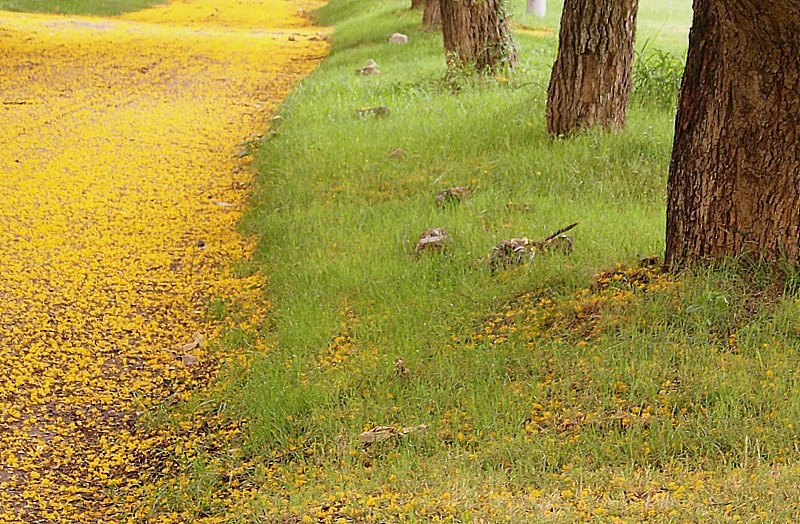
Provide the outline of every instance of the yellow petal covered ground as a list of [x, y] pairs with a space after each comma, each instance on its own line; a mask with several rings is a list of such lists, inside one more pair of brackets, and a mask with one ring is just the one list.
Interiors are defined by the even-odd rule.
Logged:
[[[211, 298], [254, 301], [261, 277], [234, 278], [230, 262], [249, 256], [252, 246], [234, 228], [246, 197], [250, 174], [241, 144], [266, 128], [270, 111], [327, 50], [299, 9], [312, 9], [316, 1], [182, 1], [114, 19], [85, 18], [3, 13], [0, 17], [0, 257], [0, 522], [109, 522], [119, 513], [143, 519], [144, 494], [153, 492], [141, 482], [164, 464], [155, 445], [190, 439], [190, 432], [153, 436], [137, 430], [138, 414], [167, 398], [186, 398], [188, 391], [207, 382], [221, 357], [208, 350], [224, 326], [206, 313]], [[264, 315], [263, 306], [251, 304], [256, 315]]]

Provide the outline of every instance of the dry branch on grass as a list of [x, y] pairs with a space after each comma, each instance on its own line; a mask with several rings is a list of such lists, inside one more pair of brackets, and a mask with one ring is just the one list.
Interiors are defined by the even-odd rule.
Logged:
[[578, 226], [578, 221], [553, 233], [541, 241], [530, 241], [527, 237], [515, 238], [501, 241], [493, 248], [488, 257], [492, 275], [500, 268], [518, 265], [527, 260], [531, 260], [538, 254], [556, 253], [561, 254], [570, 254], [574, 248], [574, 239], [564, 233]]

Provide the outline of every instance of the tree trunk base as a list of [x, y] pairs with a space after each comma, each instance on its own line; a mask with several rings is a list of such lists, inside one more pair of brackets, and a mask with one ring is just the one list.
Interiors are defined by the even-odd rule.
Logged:
[[800, 3], [796, 0], [777, 0], [755, 11], [743, 0], [695, 0], [695, 12], [685, 73], [679, 99], [672, 159], [668, 184], [667, 232], [665, 262], [671, 268], [711, 259], [745, 256], [753, 260], [784, 261], [794, 265], [800, 264], [800, 65]]

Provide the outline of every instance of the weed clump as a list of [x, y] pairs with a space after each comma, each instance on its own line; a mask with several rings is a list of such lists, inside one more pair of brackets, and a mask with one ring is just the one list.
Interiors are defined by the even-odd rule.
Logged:
[[641, 50], [636, 52], [632, 73], [633, 79], [633, 98], [643, 104], [652, 103], [662, 108], [671, 110], [675, 108], [685, 65], [685, 59], [672, 52], [655, 48], [649, 48], [650, 41], [646, 40]]

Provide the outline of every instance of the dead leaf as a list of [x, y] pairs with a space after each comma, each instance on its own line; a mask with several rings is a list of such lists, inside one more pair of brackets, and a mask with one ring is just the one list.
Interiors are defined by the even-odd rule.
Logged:
[[369, 430], [363, 432], [358, 436], [363, 443], [371, 443], [380, 442], [387, 439], [398, 436], [402, 434], [400, 430], [391, 426], [377, 426]]
[[467, 186], [455, 186], [457, 187], [448, 188], [437, 192], [436, 197], [435, 197], [438, 204], [443, 204], [462, 201], [468, 197], [472, 193], [472, 188]]
[[185, 354], [181, 356], [181, 361], [184, 366], [190, 367], [198, 364], [199, 363], [199, 359], [193, 355], [189, 354]]
[[578, 221], [557, 231], [540, 241], [532, 242], [526, 237], [503, 240], [495, 246], [489, 255], [490, 268], [493, 275], [499, 267], [506, 267], [519, 264], [526, 260], [532, 260], [539, 253], [544, 255], [550, 253], [569, 254], [573, 251], [574, 241], [572, 237], [564, 234], [578, 225]]
[[506, 204], [506, 208], [509, 210], [515, 210], [515, 209], [523, 211], [530, 211], [531, 207], [529, 204], [525, 203], [521, 203], [510, 201], [509, 200]]
[[431, 228], [422, 233], [414, 249], [413, 255], [417, 257], [425, 250], [432, 251], [441, 251], [450, 240], [449, 236], [446, 230], [442, 228]]
[[643, 257], [639, 259], [640, 265], [646, 267], [657, 266], [661, 258], [657, 255], [653, 255], [651, 256]]
[[365, 108], [357, 110], [357, 116], [361, 118], [374, 117], [387, 117], [390, 113], [390, 108], [386, 106], [377, 106], [375, 107]]
[[360, 68], [356, 70], [357, 73], [363, 75], [375, 75], [380, 74], [380, 70], [377, 64], [373, 59], [369, 59], [365, 64], [365, 65]]
[[391, 158], [402, 159], [400, 160], [405, 159], [406, 155], [406, 153], [403, 149], [399, 148], [396, 149], [387, 155]]
[[529, 260], [533, 259], [536, 253], [532, 248], [530, 241], [527, 237], [513, 238], [499, 242], [492, 250], [489, 256], [490, 269], [493, 275], [498, 268], [511, 266], [521, 264], [525, 259]]
[[417, 426], [407, 427], [400, 429], [390, 426], [377, 426], [367, 431], [362, 432], [359, 436], [360, 440], [364, 443], [367, 444], [379, 442], [392, 438], [398, 438], [412, 433], [421, 432], [426, 432], [429, 427], [425, 424]]
[[403, 378], [408, 377], [410, 373], [409, 369], [405, 365], [403, 358], [398, 358], [395, 362], [395, 371], [398, 376]]
[[565, 234], [560, 235], [549, 239], [537, 245], [536, 248], [543, 254], [551, 253], [566, 254], [570, 254], [574, 249], [574, 241], [572, 237]]
[[421, 425], [410, 427], [403, 428], [401, 431], [402, 435], [405, 435], [418, 432], [422, 433], [426, 433], [428, 429], [428, 424], [421, 424]]
[[185, 353], [193, 350], [199, 347], [202, 348], [205, 343], [205, 338], [202, 334], [198, 333], [194, 333], [191, 341], [181, 346], [180, 351]]

